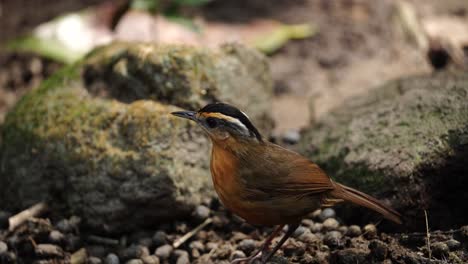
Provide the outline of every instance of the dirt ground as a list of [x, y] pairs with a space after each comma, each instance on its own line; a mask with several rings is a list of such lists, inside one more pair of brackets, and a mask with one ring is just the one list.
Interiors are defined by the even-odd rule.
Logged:
[[[433, 72], [426, 53], [409, 41], [394, 22], [394, 0], [349, 0], [335, 1], [323, 0], [225, 0], [212, 2], [200, 10], [186, 9], [187, 14], [200, 15], [212, 20], [230, 21], [239, 23], [260, 17], [272, 18], [288, 23], [310, 23], [318, 27], [319, 32], [314, 38], [289, 43], [270, 58], [272, 74], [275, 82], [275, 97], [272, 110], [276, 121], [275, 135], [302, 128], [312, 120], [317, 120], [352, 96], [363, 96], [371, 89], [391, 79], [410, 75]], [[467, 263], [468, 259], [466, 251], [468, 231], [455, 226], [453, 231], [434, 233], [431, 242], [436, 244], [436, 251], [430, 256], [424, 234], [378, 234], [369, 236], [351, 235], [346, 231], [350, 228], [341, 222], [339, 226], [323, 229], [325, 218], [315, 215], [303, 223], [306, 228], [281, 251], [276, 263]], [[28, 237], [37, 239], [34, 243], [56, 244], [64, 248], [59, 258], [67, 258], [84, 244], [91, 255], [104, 259], [114, 252], [122, 261], [141, 257], [131, 244], [135, 242], [145, 250], [156, 251], [161, 247], [172, 243], [198, 224], [196, 220], [182, 221], [157, 228], [164, 233], [163, 241], [152, 231], [143, 231], [139, 234], [117, 237], [108, 240], [90, 239], [90, 234], [78, 228], [65, 228], [58, 224], [68, 219], [56, 219], [51, 223], [44, 219], [31, 223], [22, 230], [23, 234], [7, 234], [0, 230], [0, 238], [8, 239], [8, 245], [19, 245], [15, 254], [23, 253], [32, 261], [34, 255]], [[226, 262], [236, 254], [249, 254], [267, 234], [268, 228], [257, 231], [252, 227], [242, 223], [218, 206], [208, 203], [214, 223], [182, 247], [182, 252], [171, 249], [168, 255], [158, 255], [158, 263], [178, 263], [182, 255], [199, 263]], [[35, 87], [59, 68], [62, 64], [31, 54], [13, 54], [0, 49], [0, 125], [5, 114], [25, 92]], [[14, 1], [2, 0], [0, 4], [0, 42], [10, 39], [63, 12], [80, 9], [101, 0], [79, 1], [66, 0], [58, 1]], [[468, 2], [464, 0], [411, 0], [420, 15], [448, 14], [455, 16], [468, 16]], [[47, 235], [52, 229], [66, 235], [58, 240]], [[449, 245], [454, 248], [447, 249], [450, 240], [457, 240]], [[0, 263], [11, 261], [3, 258]]]

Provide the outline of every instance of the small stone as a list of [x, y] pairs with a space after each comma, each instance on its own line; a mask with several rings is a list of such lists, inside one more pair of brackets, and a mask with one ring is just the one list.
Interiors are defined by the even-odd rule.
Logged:
[[176, 264], [189, 264], [190, 262], [189, 255], [187, 251], [183, 250], [175, 250], [174, 253], [175, 256], [177, 256], [177, 259]]
[[431, 245], [431, 248], [433, 256], [440, 259], [447, 258], [449, 254], [449, 248], [446, 243], [440, 242], [436, 242]]
[[48, 258], [62, 258], [64, 257], [64, 253], [61, 247], [51, 244], [37, 244], [34, 250], [36, 255], [39, 257]]
[[64, 246], [65, 250], [68, 251], [74, 252], [80, 248], [82, 244], [81, 241], [80, 237], [73, 235], [67, 235], [66, 237], [65, 235]]
[[330, 231], [325, 234], [323, 242], [328, 246], [332, 248], [334, 248], [338, 247], [341, 243], [342, 234], [340, 232], [336, 231]]
[[62, 243], [60, 242], [64, 241], [65, 237], [61, 232], [57, 230], [54, 230], [49, 233], [49, 238], [50, 242], [57, 244]]
[[321, 218], [319, 218], [321, 214], [322, 210], [320, 209], [318, 209], [316, 210], [310, 214], [310, 217], [313, 219], [319, 220]]
[[17, 262], [17, 257], [15, 253], [11, 252], [5, 252], [1, 254], [0, 255], [0, 263], [11, 264], [16, 264]]
[[149, 255], [149, 251], [148, 248], [145, 247], [140, 245], [131, 245], [131, 246], [123, 250], [120, 255], [122, 259], [126, 260], [140, 258], [143, 256], [145, 256]]
[[338, 221], [336, 219], [332, 218], [327, 218], [323, 223], [323, 228], [328, 231], [333, 230], [334, 230], [338, 229], [339, 225]]
[[73, 231], [73, 227], [70, 223], [68, 219], [62, 219], [56, 224], [56, 228], [63, 233], [69, 233]]
[[11, 213], [4, 211], [0, 211], [0, 229], [6, 229], [9, 225], [9, 219], [11, 215]]
[[96, 257], [92, 256], [88, 258], [88, 262], [86, 263], [91, 264], [100, 264], [102, 263], [101, 259], [100, 259]]
[[8, 251], [8, 247], [6, 243], [2, 241], [0, 241], [0, 254], [4, 253]]
[[308, 244], [319, 240], [319, 238], [309, 230], [306, 231], [297, 238], [301, 241]]
[[292, 237], [296, 238], [302, 235], [304, 232], [309, 231], [306, 227], [302, 226], [300, 226], [293, 232]]
[[116, 254], [112, 253], [111, 253], [107, 255], [104, 261], [105, 264], [120, 264], [120, 262], [119, 258]]
[[339, 226], [338, 229], [338, 231], [342, 233], [342, 234], [346, 234], [348, 229], [348, 227], [346, 226]]
[[381, 261], [385, 260], [388, 254], [388, 246], [383, 242], [379, 240], [372, 240], [369, 244], [368, 248], [371, 250], [371, 254], [373, 258], [379, 261]]
[[330, 208], [326, 208], [322, 210], [319, 216], [319, 218], [321, 221], [325, 221], [327, 219], [331, 218], [335, 218], [336, 214], [334, 209]]
[[296, 143], [300, 140], [301, 136], [299, 132], [300, 131], [294, 130], [289, 130], [283, 134], [282, 137], [282, 141], [285, 143], [293, 145], [294, 144], [298, 144]]
[[149, 256], [145, 256], [141, 257], [141, 261], [142, 260], [144, 264], [160, 264], [160, 261], [158, 257], [154, 255], [147, 255]]
[[350, 237], [357, 237], [361, 235], [362, 234], [361, 229], [359, 226], [355, 225], [351, 225], [350, 227], [349, 225], [348, 231], [347, 229], [346, 235]]
[[107, 253], [107, 249], [104, 246], [100, 245], [90, 245], [85, 247], [88, 253], [88, 255], [97, 257], [104, 258], [105, 257]]
[[242, 250], [245, 254], [249, 255], [256, 247], [255, 242], [253, 239], [243, 239], [239, 244], [237, 248], [240, 250]]
[[200, 241], [197, 240], [195, 241], [190, 242], [189, 247], [191, 249], [196, 249], [200, 251], [204, 251], [205, 249], [205, 248], [204, 244]]
[[171, 255], [173, 249], [171, 245], [165, 245], [158, 247], [155, 251], [155, 255], [159, 257], [161, 259], [168, 259], [170, 257], [170, 253]]
[[311, 232], [316, 233], [322, 232], [321, 231], [323, 228], [323, 224], [321, 223], [314, 223], [313, 226], [310, 227]]
[[211, 212], [211, 210], [207, 207], [203, 205], [200, 205], [196, 207], [193, 215], [196, 220], [199, 221], [203, 221], [209, 217]]
[[206, 245], [206, 250], [209, 251], [210, 251], [218, 247], [218, 243], [212, 242], [208, 242]]
[[366, 239], [371, 239], [376, 237], [377, 235], [377, 230], [376, 226], [372, 224], [367, 224], [369, 225], [364, 226], [363, 230], [364, 232], [364, 237], [368, 238]]
[[127, 261], [126, 264], [144, 264], [142, 260], [140, 259], [131, 259]]
[[163, 231], [156, 231], [152, 238], [154, 246], [158, 247], [167, 243], [166, 237], [167, 237], [166, 233]]
[[309, 219], [303, 219], [301, 222], [302, 225], [310, 228], [311, 227], [313, 226], [314, 222], [313, 220]]
[[459, 248], [461, 244], [460, 242], [454, 239], [451, 239], [445, 242], [451, 251], [459, 249]]
[[145, 247], [149, 248], [153, 247], [153, 239], [148, 237], [143, 237], [145, 238], [141, 238], [138, 240], [138, 244]]
[[460, 234], [463, 240], [463, 241], [468, 242], [468, 225], [464, 225], [466, 226], [462, 226], [460, 229]]
[[247, 257], [246, 256], [246, 255], [243, 251], [239, 250], [236, 250], [231, 254], [230, 259], [232, 261], [236, 259], [243, 258]]
[[330, 254], [330, 263], [339, 264], [347, 264], [364, 263], [368, 263], [368, 261], [366, 261], [366, 254], [363, 252], [359, 250], [354, 248], [349, 248], [351, 249], [337, 250], [335, 251]]

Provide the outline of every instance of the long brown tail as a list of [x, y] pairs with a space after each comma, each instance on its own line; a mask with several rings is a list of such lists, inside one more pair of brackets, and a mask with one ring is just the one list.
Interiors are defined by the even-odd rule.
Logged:
[[375, 198], [371, 197], [371, 196], [347, 186], [339, 184], [340, 183], [335, 183], [337, 188], [330, 193], [333, 198], [342, 199], [353, 203], [370, 209], [382, 214], [383, 217], [396, 223], [400, 224], [402, 223], [400, 214], [391, 208], [385, 205], [381, 202]]

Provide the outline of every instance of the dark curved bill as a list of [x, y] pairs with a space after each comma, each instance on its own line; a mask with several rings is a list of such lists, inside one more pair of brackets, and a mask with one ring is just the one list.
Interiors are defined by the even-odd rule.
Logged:
[[195, 121], [196, 119], [196, 112], [192, 111], [178, 111], [176, 112], [172, 112], [171, 114], [175, 116], [191, 120]]

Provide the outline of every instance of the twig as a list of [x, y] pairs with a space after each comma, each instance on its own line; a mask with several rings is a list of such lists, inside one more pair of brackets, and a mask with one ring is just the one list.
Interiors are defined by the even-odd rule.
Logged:
[[103, 245], [111, 246], [115, 246], [119, 245], [119, 241], [118, 240], [104, 237], [102, 237], [94, 235], [89, 235], [87, 238], [88, 242], [90, 242]]
[[183, 236], [176, 240], [173, 244], [173, 248], [177, 248], [184, 243], [194, 235], [213, 221], [212, 218], [207, 218], [205, 221], [195, 228]]
[[82, 264], [86, 263], [87, 257], [87, 252], [85, 248], [81, 248], [81, 249], [75, 252], [71, 255], [70, 262], [72, 264]]
[[426, 229], [427, 248], [428, 249], [429, 259], [431, 259], [432, 251], [431, 253], [430, 241], [430, 237], [428, 221], [427, 212], [428, 211], [424, 210], [425, 217]]
[[48, 208], [46, 203], [42, 202], [38, 203], [31, 207], [9, 218], [9, 230], [10, 232], [22, 224], [26, 221], [31, 218], [36, 217], [44, 213], [47, 209]]

